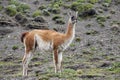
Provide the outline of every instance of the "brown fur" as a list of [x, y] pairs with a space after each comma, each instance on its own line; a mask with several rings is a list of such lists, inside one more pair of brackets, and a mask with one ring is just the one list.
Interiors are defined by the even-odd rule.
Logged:
[[55, 49], [56, 48], [63, 43], [64, 43], [65, 40], [69, 38], [72, 32], [69, 31], [67, 34], [58, 33], [58, 32], [51, 30], [33, 30], [29, 32], [30, 33], [25, 36], [25, 32], [23, 35], [23, 36], [25, 39], [26, 49], [31, 50], [32, 50], [33, 46], [35, 45], [34, 42], [34, 38], [35, 34], [40, 35], [38, 36], [42, 36], [41, 37], [44, 41], [49, 42], [47, 41], [52, 42], [53, 40], [53, 48]]
[[23, 34], [22, 32], [21, 38], [21, 42], [25, 41], [24, 40], [24, 38], [28, 33], [29, 32], [24, 32]]

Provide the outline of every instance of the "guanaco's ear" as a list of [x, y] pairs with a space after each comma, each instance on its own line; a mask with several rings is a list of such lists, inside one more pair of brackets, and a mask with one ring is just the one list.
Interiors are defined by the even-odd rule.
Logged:
[[76, 13], [76, 19], [78, 16], [78, 10]]

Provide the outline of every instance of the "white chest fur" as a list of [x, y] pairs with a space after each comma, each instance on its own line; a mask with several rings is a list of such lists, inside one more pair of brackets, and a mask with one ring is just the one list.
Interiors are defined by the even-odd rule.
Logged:
[[75, 26], [73, 29], [73, 33], [70, 38], [69, 38], [64, 42], [65, 43], [61, 45], [63, 49], [63, 51], [69, 47], [73, 40], [75, 36]]

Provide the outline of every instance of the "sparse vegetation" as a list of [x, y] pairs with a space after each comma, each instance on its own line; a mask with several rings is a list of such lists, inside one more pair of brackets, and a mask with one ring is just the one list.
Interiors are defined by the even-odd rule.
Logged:
[[37, 11], [33, 12], [32, 16], [35, 17], [40, 16], [41, 15], [41, 11], [39, 10], [35, 10]]
[[9, 16], [13, 16], [17, 13], [16, 6], [14, 5], [10, 5], [6, 7], [6, 12]]
[[60, 19], [56, 19], [55, 22], [57, 24], [61, 24], [61, 25], [66, 23], [64, 22], [63, 18]]
[[23, 13], [27, 12], [30, 8], [30, 6], [28, 4], [20, 2], [17, 0], [10, 0], [10, 4], [13, 5], [17, 6], [16, 7], [16, 10], [19, 12]]
[[95, 30], [90, 30], [86, 32], [86, 35], [91, 35], [95, 36], [95, 35], [99, 34], [99, 32]]
[[46, 16], [50, 16], [50, 12], [46, 10], [43, 10], [43, 15]]
[[100, 0], [89, 0], [90, 3], [94, 4], [98, 2]]
[[99, 22], [105, 22], [106, 21], [106, 17], [104, 15], [102, 16], [97, 16], [97, 19], [95, 19]]
[[14, 50], [18, 49], [18, 47], [19, 46], [15, 45], [11, 48]]
[[10, 2], [8, 2], [12, 5], [19, 6], [20, 2], [17, 0], [10, 0]]
[[[120, 47], [119, 42], [120, 44], [120, 36], [119, 38], [120, 30], [120, 22], [119, 17], [120, 13], [119, 8], [120, 0], [80, 0], [38, 0], [0, 0], [0, 55], [0, 79], [3, 80], [20, 80], [18, 79], [25, 80], [61, 80], [115, 80], [119, 80], [120, 78], [119, 73], [120, 75], [120, 61], [119, 63], [120, 58], [119, 53]], [[54, 73], [53, 54], [50, 52], [43, 52], [37, 50], [34, 55], [29, 66], [28, 72], [29, 71], [28, 77], [22, 77], [22, 59], [24, 51], [24, 47], [20, 41], [20, 34], [25, 31], [28, 31], [32, 29], [43, 29], [47, 26], [46, 30], [47, 29], [55, 29], [59, 32], [64, 32], [67, 25], [68, 13], [70, 11], [72, 11], [74, 16], [74, 11], [79, 11], [78, 16], [78, 21], [76, 27], [76, 35], [72, 44], [70, 44], [70, 48], [69, 48], [64, 52], [67, 54], [63, 54], [63, 70], [62, 74], [58, 73]], [[25, 29], [30, 29], [28, 30]]]
[[54, 15], [52, 19], [52, 20], [57, 21], [55, 20], [60, 19], [63, 18], [59, 15]]
[[120, 62], [115, 62], [117, 63], [113, 63], [113, 64], [109, 69], [109, 71], [112, 71], [114, 73], [120, 73]]
[[46, 6], [44, 5], [42, 5], [38, 8], [41, 10], [46, 9]]
[[31, 8], [30, 7], [29, 5], [25, 3], [22, 3], [17, 7], [17, 11], [23, 13], [29, 12], [27, 11]]
[[85, 4], [77, 2], [73, 2], [71, 5], [71, 8], [72, 10], [82, 12], [93, 8], [93, 4], [89, 3], [83, 3]]

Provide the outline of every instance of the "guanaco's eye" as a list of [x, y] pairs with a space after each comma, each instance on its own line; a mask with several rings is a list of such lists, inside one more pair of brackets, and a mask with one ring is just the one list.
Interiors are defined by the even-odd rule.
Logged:
[[72, 16], [71, 19], [73, 21], [76, 19], [75, 16]]
[[75, 20], [75, 16], [72, 16], [71, 19], [73, 22]]

